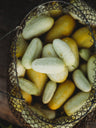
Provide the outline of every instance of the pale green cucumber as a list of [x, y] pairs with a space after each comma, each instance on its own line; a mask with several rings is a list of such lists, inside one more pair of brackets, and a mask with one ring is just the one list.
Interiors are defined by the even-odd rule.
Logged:
[[66, 68], [66, 66], [62, 60], [56, 57], [47, 57], [45, 58], [35, 59], [32, 63], [32, 69], [38, 72], [49, 74], [48, 73], [50, 74], [59, 73], [65, 70]]
[[80, 110], [80, 109], [84, 104], [84, 102], [85, 104], [88, 98], [90, 93], [88, 92], [80, 92], [78, 93], [66, 102], [64, 106], [64, 110], [67, 115], [70, 116], [72, 115], [79, 110]]
[[27, 48], [22, 58], [22, 62], [23, 66], [27, 69], [31, 69], [31, 65], [33, 60], [38, 57], [40, 56], [42, 49], [42, 43], [40, 39], [38, 38], [34, 38], [30, 43]]
[[57, 55], [54, 49], [52, 44], [50, 43], [51, 44], [46, 44], [43, 48], [42, 53], [42, 57], [57, 57]]
[[55, 118], [56, 116], [56, 112], [52, 110], [46, 109], [41, 108], [40, 105], [41, 104], [36, 104], [33, 106], [29, 106], [31, 110], [38, 114], [39, 115], [44, 117], [45, 118], [50, 119], [50, 120]]
[[96, 87], [96, 55], [94, 55], [90, 57], [87, 64], [87, 72], [89, 81], [93, 84], [91, 85], [95, 85]]
[[41, 112], [42, 111], [35, 106], [29, 106], [31, 110], [38, 114], [39, 115], [45, 117], [45, 115]]
[[88, 60], [91, 55], [91, 53], [89, 49], [80, 49], [79, 53], [81, 58], [86, 61], [88, 61]]
[[44, 92], [43, 93], [42, 102], [45, 104], [47, 104], [52, 98], [56, 90], [57, 86], [57, 84], [56, 83], [52, 81], [48, 81], [48, 82], [45, 86]]
[[37, 17], [33, 19], [32, 17], [32, 21], [30, 18], [30, 23], [28, 20], [29, 23], [28, 24], [26, 23], [24, 28], [22, 34], [25, 40], [26, 39], [30, 39], [34, 37], [40, 36], [42, 34], [46, 32], [52, 27], [54, 23], [54, 19], [51, 17], [44, 15], [39, 15], [41, 16], [37, 16]]
[[47, 109], [40, 109], [41, 111], [45, 116], [46, 117], [50, 120], [55, 119], [56, 115], [56, 111], [51, 110]]
[[38, 93], [38, 89], [36, 85], [30, 81], [24, 78], [18, 78], [19, 82], [19, 85], [21, 89], [29, 94], [34, 95], [38, 95], [39, 91]]
[[60, 83], [64, 82], [66, 80], [68, 76], [68, 70], [66, 66], [66, 69], [62, 72], [55, 74], [48, 74], [46, 75], [50, 78], [49, 79], [55, 82]]
[[73, 78], [74, 82], [77, 87], [78, 88], [84, 92], [89, 92], [91, 89], [91, 85], [87, 79], [84, 75], [81, 70], [78, 69], [74, 71], [73, 74]]
[[75, 61], [74, 66], [73, 64], [70, 68], [70, 72], [75, 70], [79, 65], [79, 55], [77, 43], [76, 41], [69, 37], [66, 37], [62, 39], [64, 42], [68, 44], [72, 51], [75, 57]]
[[69, 72], [72, 66], [74, 67], [75, 63], [75, 56], [68, 44], [63, 41], [59, 39], [55, 39], [54, 41], [53, 39], [53, 46], [57, 54], [65, 63], [68, 68]]

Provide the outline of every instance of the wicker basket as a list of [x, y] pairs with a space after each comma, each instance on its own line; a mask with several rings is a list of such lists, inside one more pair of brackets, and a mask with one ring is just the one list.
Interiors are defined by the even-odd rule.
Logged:
[[[11, 62], [9, 66], [9, 70], [8, 91], [9, 94], [8, 99], [10, 109], [20, 122], [25, 128], [68, 128], [72, 127], [79, 121], [87, 115], [95, 106], [94, 98], [96, 93], [95, 92], [95, 88], [93, 85], [93, 88], [90, 94], [90, 96], [86, 103], [82, 106], [82, 108], [73, 115], [69, 117], [62, 115], [59, 117], [53, 120], [49, 120], [39, 115], [34, 110], [33, 112], [23, 99], [21, 94], [20, 91], [19, 85], [16, 68], [16, 41], [18, 36], [22, 31], [26, 22], [27, 21], [31, 18], [37, 15], [43, 14], [50, 15], [50, 10], [54, 10], [60, 8], [63, 13], [67, 13], [71, 12], [79, 17], [80, 21], [81, 22], [89, 27], [91, 34], [95, 42], [95, 38], [93, 32], [92, 33], [91, 23], [94, 24], [96, 20], [96, 19], [93, 18], [93, 15], [90, 15], [90, 11], [95, 11], [93, 10], [87, 6], [88, 5], [80, 0], [74, 0], [76, 1], [72, 3], [63, 1], [51, 1], [40, 5], [31, 10], [23, 20], [20, 25], [22, 27], [19, 27], [17, 31], [14, 40], [14, 44], [13, 42], [14, 47], [11, 47], [11, 54], [10, 58]], [[96, 83], [96, 81], [95, 83], [96, 78], [94, 78], [94, 86]], [[96, 17], [95, 15], [94, 17]], [[95, 47], [95, 43], [94, 44]]]

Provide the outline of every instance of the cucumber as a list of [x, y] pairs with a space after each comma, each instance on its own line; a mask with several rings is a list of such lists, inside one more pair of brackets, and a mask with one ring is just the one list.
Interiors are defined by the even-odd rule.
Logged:
[[52, 44], [50, 43], [51, 44], [46, 44], [43, 48], [42, 53], [42, 57], [57, 57], [57, 55], [54, 49]]
[[42, 49], [42, 43], [40, 39], [38, 38], [34, 38], [30, 43], [27, 48], [22, 58], [22, 65], [27, 69], [31, 69], [31, 65], [33, 60], [38, 57], [40, 56]]
[[32, 69], [38, 72], [49, 74], [48, 73], [50, 74], [59, 73], [65, 70], [66, 68], [66, 66], [62, 60], [56, 57], [47, 57], [45, 58], [35, 59], [32, 63]]
[[25, 73], [25, 69], [21, 62], [22, 61], [18, 59], [17, 62], [17, 73], [18, 77], [24, 77]]
[[16, 47], [16, 57], [18, 58], [23, 56], [25, 52], [28, 45], [28, 44], [24, 39], [22, 35], [23, 34], [19, 34], [18, 36], [17, 34]]
[[81, 49], [80, 49], [79, 53], [81, 58], [86, 61], [88, 61], [88, 60], [91, 55], [91, 53], [89, 49], [83, 49], [85, 48]]
[[76, 25], [75, 21], [70, 15], [66, 14], [67, 15], [64, 15], [60, 17], [55, 21], [54, 25], [48, 32], [45, 37], [45, 41], [47, 42], [51, 42], [55, 39], [60, 38], [62, 38], [66, 36], [70, 36], [75, 27], [75, 23]]
[[37, 97], [38, 93], [38, 89], [35, 84], [28, 80], [24, 78], [18, 78], [19, 82], [19, 85], [21, 89], [29, 94], [34, 95], [36, 95]]
[[26, 38], [27, 40], [32, 38], [35, 37], [39, 36], [44, 33], [48, 31], [53, 25], [54, 23], [54, 19], [51, 17], [44, 15], [39, 15], [41, 16], [37, 16], [37, 17], [33, 19], [34, 18], [30, 19], [30, 23], [28, 20], [29, 23], [26, 23], [24, 28], [22, 34], [25, 40]]
[[57, 87], [57, 84], [56, 83], [52, 81], [48, 81], [48, 82], [45, 86], [44, 92], [43, 93], [42, 102], [45, 104], [47, 104], [52, 98], [54, 94]]
[[65, 63], [68, 68], [69, 71], [71, 71], [71, 67], [73, 66], [74, 68], [75, 62], [75, 56], [71, 49], [67, 43], [60, 39], [55, 39], [53, 42], [53, 46], [57, 54]]
[[76, 69], [79, 65], [79, 56], [78, 47], [76, 41], [69, 37], [66, 37], [62, 39], [64, 42], [68, 44], [72, 51], [75, 57], [75, 61], [74, 66], [73, 64], [70, 68], [70, 71], [72, 71]]
[[54, 74], [47, 74], [47, 75], [49, 78], [51, 80], [58, 83], [62, 83], [63, 82], [67, 79], [68, 75], [68, 70], [66, 66], [66, 69], [62, 72]]
[[87, 64], [87, 70], [88, 78], [91, 83], [91, 84], [96, 86], [96, 55], [94, 55], [90, 57]]
[[72, 36], [75, 41], [76, 41], [79, 48], [90, 48], [93, 44], [94, 43], [93, 38], [90, 31], [88, 27], [83, 27], [79, 28], [77, 31], [76, 29], [76, 33], [75, 31]]
[[56, 111], [50, 110], [46, 108], [43, 108], [41, 104], [37, 103], [34, 105], [34, 107], [42, 112], [46, 118], [50, 119], [50, 120], [55, 118], [56, 116]]
[[53, 110], [55, 110], [61, 107], [64, 103], [65, 102], [67, 102], [65, 101], [69, 99], [67, 98], [70, 98], [72, 94], [73, 94], [75, 90], [75, 86], [73, 82], [69, 80], [66, 80], [66, 81], [58, 85], [58, 87], [53, 97], [49, 103], [48, 102], [48, 107]]
[[37, 87], [39, 92], [38, 95], [39, 97], [41, 95], [44, 88], [46, 82], [48, 78], [46, 74], [37, 72], [32, 69], [28, 69], [27, 71], [26, 69], [26, 74], [27, 76], [30, 81], [34, 82], [34, 83]]
[[69, 100], [64, 104], [64, 110], [67, 115], [70, 116], [74, 114], [76, 112], [84, 105], [84, 102], [85, 104], [88, 98], [90, 93], [88, 92], [80, 92], [78, 93]]
[[84, 92], [89, 92], [91, 89], [91, 85], [87, 79], [84, 75], [81, 70], [78, 69], [74, 71], [73, 74], [73, 78], [74, 82], [77, 87], [78, 88]]

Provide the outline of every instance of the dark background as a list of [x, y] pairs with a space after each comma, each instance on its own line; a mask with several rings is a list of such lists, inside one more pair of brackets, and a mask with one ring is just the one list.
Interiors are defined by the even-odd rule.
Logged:
[[[49, 1], [47, 0], [0, 0], [0, 38], [8, 32], [14, 28], [19, 25], [22, 20], [31, 9], [35, 6], [44, 2]], [[0, 41], [0, 90], [4, 91], [5, 90], [6, 92], [7, 82], [7, 70], [9, 62], [8, 56], [8, 52], [10, 47], [11, 39], [12, 35], [9, 36]], [[0, 118], [7, 120], [12, 123], [19, 124], [19, 123], [12, 114], [8, 106], [7, 96], [0, 94]], [[86, 119], [88, 122], [88, 120], [94, 123], [96, 120], [96, 116], [95, 118], [96, 113], [95, 110], [94, 112], [90, 114], [82, 121], [75, 127], [73, 128], [87, 128], [86, 122]], [[90, 6], [91, 6], [96, 9], [96, 1], [94, 0], [86, 0]], [[92, 126], [91, 124], [88, 128], [91, 128]], [[69, 0], [65, 0], [67, 1]]]

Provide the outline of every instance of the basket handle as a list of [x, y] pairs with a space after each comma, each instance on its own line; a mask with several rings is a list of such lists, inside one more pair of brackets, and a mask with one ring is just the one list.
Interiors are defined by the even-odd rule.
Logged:
[[8, 36], [12, 33], [16, 31], [18, 29], [22, 29], [22, 26], [18, 26], [16, 27], [10, 31], [0, 38], [0, 41], [7, 37]]

